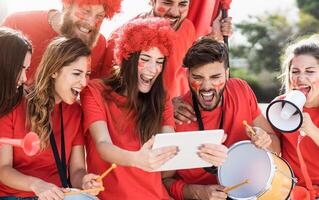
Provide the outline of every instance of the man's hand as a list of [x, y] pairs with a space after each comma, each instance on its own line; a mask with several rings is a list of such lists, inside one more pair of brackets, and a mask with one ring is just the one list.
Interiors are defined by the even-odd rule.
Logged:
[[221, 191], [225, 188], [223, 186], [219, 185], [186, 185], [193, 195], [193, 198], [191, 199], [204, 200], [224, 200], [227, 198], [227, 194]]
[[177, 97], [173, 98], [174, 113], [174, 117], [175, 123], [180, 124], [187, 123], [191, 123], [191, 121], [196, 121], [196, 118], [194, 110], [192, 106], [187, 103], [183, 101], [181, 97]]
[[272, 140], [270, 136], [267, 132], [262, 129], [258, 127], [252, 127], [252, 128], [254, 132], [250, 131], [247, 127], [246, 129], [247, 135], [250, 137], [251, 141], [256, 147], [264, 149], [268, 148], [272, 142]]
[[232, 35], [232, 18], [230, 17], [226, 17], [228, 18], [221, 19], [221, 11], [219, 15], [214, 21], [212, 27], [212, 29], [211, 33], [208, 34], [208, 38], [209, 37], [218, 41], [223, 41], [223, 36], [228, 36], [228, 37]]

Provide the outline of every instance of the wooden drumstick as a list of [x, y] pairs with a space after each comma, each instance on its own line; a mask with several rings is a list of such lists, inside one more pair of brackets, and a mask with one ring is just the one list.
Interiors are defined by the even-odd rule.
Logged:
[[246, 184], [250, 183], [250, 181], [251, 180], [248, 179], [244, 180], [244, 181], [240, 183], [230, 187], [227, 187], [221, 191], [225, 192], [223, 193], [227, 193], [231, 191], [239, 188], [240, 187], [241, 187]]
[[251, 134], [253, 137], [256, 136], [256, 133], [253, 129], [247, 122], [248, 121], [244, 120], [243, 123], [248, 129], [251, 133]]
[[110, 167], [104, 172], [95, 180], [99, 181], [103, 181], [101, 180], [108, 174], [115, 168], [117, 167], [116, 164], [113, 163], [111, 166], [112, 167]]
[[89, 193], [93, 192], [104, 191], [104, 187], [97, 187], [99, 188], [95, 188], [83, 190], [72, 191], [64, 193], [64, 195], [73, 195], [85, 193]]

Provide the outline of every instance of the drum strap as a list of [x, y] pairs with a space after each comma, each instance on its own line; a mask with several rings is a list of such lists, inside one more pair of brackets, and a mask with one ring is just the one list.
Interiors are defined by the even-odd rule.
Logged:
[[55, 160], [56, 166], [58, 170], [60, 178], [61, 183], [64, 188], [67, 188], [68, 186], [67, 173], [66, 169], [67, 169], [66, 165], [65, 146], [64, 132], [63, 117], [62, 104], [61, 102], [59, 106], [60, 112], [60, 117], [61, 135], [61, 158], [60, 158], [56, 142], [52, 128], [51, 129], [50, 137], [50, 141]]
[[[205, 130], [205, 129], [202, 118], [201, 114], [199, 109], [198, 102], [197, 98], [193, 91], [192, 92], [192, 97], [193, 105], [197, 120], [199, 128], [199, 130]], [[219, 129], [223, 129], [224, 115], [224, 99], [222, 95], [221, 100], [222, 107], [221, 114], [221, 118], [219, 126]], [[205, 167], [204, 169], [208, 172], [212, 174], [217, 174], [217, 168], [214, 166], [210, 167]]]
[[311, 199], [315, 199], [318, 195], [319, 197], [319, 192], [318, 188], [316, 189], [313, 187], [311, 179], [308, 172], [307, 167], [304, 160], [302, 155], [301, 152], [300, 147], [300, 143], [303, 138], [303, 136], [299, 135], [298, 137], [297, 148], [297, 152], [298, 158], [300, 163], [301, 171], [304, 177], [306, 185], [307, 188], [310, 193], [311, 197]]

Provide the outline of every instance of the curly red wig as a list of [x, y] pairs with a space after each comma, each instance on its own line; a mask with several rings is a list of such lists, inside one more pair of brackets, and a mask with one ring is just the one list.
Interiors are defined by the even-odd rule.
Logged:
[[120, 11], [121, 5], [122, 0], [62, 0], [62, 3], [72, 5], [70, 4], [84, 5], [97, 5], [102, 4], [105, 10], [106, 14], [106, 18], [107, 18], [111, 19], [114, 15]]
[[120, 65], [123, 59], [128, 59], [130, 55], [135, 52], [146, 51], [153, 47], [157, 47], [165, 56], [169, 56], [172, 50], [173, 46], [173, 41], [175, 38], [175, 33], [171, 28], [169, 23], [167, 19], [156, 17], [149, 17], [147, 18], [138, 18], [133, 20], [129, 22], [121, 28], [117, 34], [115, 41], [115, 47], [114, 54], [116, 63]]

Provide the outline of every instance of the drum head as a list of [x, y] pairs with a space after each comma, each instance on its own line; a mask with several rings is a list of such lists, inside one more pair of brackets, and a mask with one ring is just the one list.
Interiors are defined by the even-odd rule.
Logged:
[[[89, 194], [83, 193], [82, 194], [66, 195], [64, 196], [64, 200], [96, 200], [99, 198], [96, 198], [96, 197]], [[71, 189], [71, 191], [76, 191], [76, 189]]]
[[268, 189], [267, 187], [270, 183], [269, 182], [273, 173], [272, 160], [266, 151], [257, 148], [252, 144], [248, 141], [243, 141], [235, 144], [229, 149], [228, 156], [225, 162], [222, 166], [218, 168], [218, 179], [220, 184], [226, 187], [233, 186], [242, 182], [249, 178], [250, 183], [247, 184], [237, 189], [233, 190], [228, 193], [228, 196], [235, 199], [248, 199], [257, 197], [261, 195], [264, 191]]

